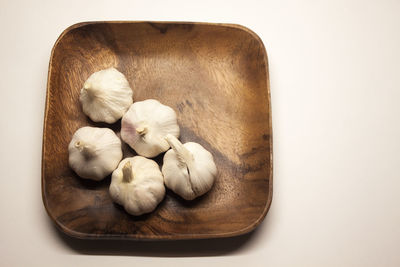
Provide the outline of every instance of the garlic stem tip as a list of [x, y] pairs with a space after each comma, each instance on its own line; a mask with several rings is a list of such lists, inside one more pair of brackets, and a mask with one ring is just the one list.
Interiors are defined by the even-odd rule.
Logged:
[[169, 134], [168, 133], [165, 137], [165, 139], [168, 139], [166, 140], [173, 138], [173, 135]]
[[130, 182], [133, 178], [133, 173], [132, 166], [130, 161], [126, 162], [122, 169], [123, 177], [123, 181], [126, 182]]
[[142, 126], [141, 126], [137, 128], [136, 127], [136, 131], [139, 135], [143, 135], [147, 133], [147, 128]]
[[190, 164], [193, 162], [193, 156], [191, 152], [186, 148], [184, 146], [176, 137], [170, 134], [167, 134], [165, 137], [166, 140], [170, 146], [175, 152], [178, 156], [178, 157], [183, 163]]
[[95, 157], [96, 155], [96, 148], [92, 145], [85, 144], [87, 145], [82, 145], [82, 143], [80, 144], [81, 152], [85, 157], [85, 158], [89, 159]]
[[132, 166], [130, 161], [127, 161], [124, 166], [123, 169], [131, 169]]

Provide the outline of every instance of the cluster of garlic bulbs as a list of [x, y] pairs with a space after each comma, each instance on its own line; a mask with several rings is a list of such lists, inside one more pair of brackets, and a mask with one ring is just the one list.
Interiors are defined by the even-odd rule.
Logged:
[[[75, 132], [69, 145], [69, 165], [80, 177], [99, 181], [112, 173], [111, 182], [109, 192], [113, 201], [123, 206], [127, 212], [133, 215], [139, 215], [153, 211], [165, 196], [165, 185], [186, 200], [191, 200], [209, 191], [214, 183], [217, 173], [217, 169], [211, 153], [197, 143], [190, 142], [183, 144], [178, 140], [180, 132], [175, 111], [171, 107], [161, 104], [158, 100], [150, 99], [133, 103], [133, 93], [125, 76], [113, 67], [93, 73], [85, 82], [80, 95], [80, 101], [84, 113], [96, 122], [113, 123], [122, 118], [121, 123], [121, 139], [131, 147], [139, 156], [122, 159], [121, 141], [113, 131], [107, 128], [89, 127], [82, 127]], [[161, 172], [157, 163], [150, 159], [166, 151]]]

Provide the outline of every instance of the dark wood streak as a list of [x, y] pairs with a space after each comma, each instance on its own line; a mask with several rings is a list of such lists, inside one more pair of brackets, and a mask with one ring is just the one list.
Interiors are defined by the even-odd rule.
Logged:
[[[227, 237], [246, 233], [252, 230], [262, 221], [268, 210], [272, 199], [272, 137], [267, 54], [261, 40], [250, 30], [237, 25], [197, 23], [125, 22], [91, 22], [77, 24], [64, 31], [53, 48], [49, 68], [43, 140], [42, 171], [42, 190], [43, 202], [50, 217], [61, 230], [70, 235], [81, 238], [127, 238], [151, 240], [158, 239], [185, 239]], [[110, 176], [100, 182], [81, 180], [68, 166], [68, 144], [74, 132], [84, 126], [109, 127], [119, 134], [120, 120], [111, 125], [93, 122], [83, 114], [79, 101], [79, 93], [84, 81], [94, 72], [112, 65], [125, 74], [134, 90], [134, 101], [154, 98], [174, 108], [177, 113], [183, 143], [191, 141], [199, 143], [212, 153], [218, 168], [218, 176], [212, 189], [204, 195], [192, 201], [186, 201], [168, 190], [164, 199], [152, 213], [137, 217], [127, 214], [121, 206], [113, 203], [108, 193]], [[124, 157], [129, 157], [137, 154], [128, 146], [123, 144]], [[163, 153], [154, 159], [162, 167]]]
[[167, 33], [168, 29], [173, 28], [180, 28], [185, 30], [186, 31], [191, 31], [195, 25], [196, 24], [184, 23], [180, 23], [172, 24], [153, 22], [148, 22], [148, 24], [152, 27], [156, 29], [162, 34], [163, 34]]
[[164, 24], [156, 23], [149, 23], [150, 26], [160, 31], [161, 34], [165, 34], [166, 33], [168, 29], [168, 25]]

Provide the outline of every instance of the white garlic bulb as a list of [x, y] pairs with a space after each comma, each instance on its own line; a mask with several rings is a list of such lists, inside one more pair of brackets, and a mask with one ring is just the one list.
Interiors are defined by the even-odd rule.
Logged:
[[164, 177], [164, 181], [167, 187], [182, 197], [187, 200], [191, 200], [209, 191], [214, 183], [217, 173], [217, 169], [212, 154], [204, 148], [199, 143], [189, 142], [183, 144], [175, 137], [167, 134], [166, 139], [172, 148], [165, 153], [163, 162], [162, 171]]
[[121, 136], [122, 140], [131, 146], [139, 155], [147, 157], [154, 157], [163, 152], [168, 150], [170, 146], [164, 137], [168, 134], [178, 137], [180, 132], [175, 111], [168, 106], [162, 104], [158, 101], [153, 99], [149, 99], [143, 101], [135, 102], [123, 116], [121, 126]]
[[133, 93], [125, 76], [120, 72], [114, 68], [108, 68], [94, 73], [86, 80], [80, 94], [80, 101], [82, 105], [83, 111], [92, 121], [99, 122], [114, 123], [123, 116], [133, 102], [132, 97]]
[[125, 158], [119, 165], [112, 175], [112, 180], [109, 189], [111, 197], [115, 202], [123, 206], [127, 212], [133, 215], [141, 215], [153, 211], [165, 196], [165, 189], [163, 181], [163, 177], [158, 165], [155, 161], [139, 156], [129, 158]]
[[75, 132], [68, 147], [69, 153], [69, 165], [80, 177], [97, 181], [101, 180], [115, 170], [122, 158], [121, 141], [111, 129], [86, 126], [79, 129]]

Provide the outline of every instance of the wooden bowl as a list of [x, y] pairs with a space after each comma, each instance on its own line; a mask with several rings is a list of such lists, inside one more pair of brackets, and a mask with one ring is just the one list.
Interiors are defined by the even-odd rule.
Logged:
[[[266, 51], [260, 38], [247, 28], [238, 25], [222, 24], [167, 22], [86, 22], [71, 26], [63, 32], [54, 45], [49, 66], [43, 140], [42, 169], [42, 194], [44, 205], [50, 217], [61, 230], [69, 235], [80, 238], [184, 239], [228, 237], [246, 233], [254, 229], [264, 218], [270, 206], [272, 197], [272, 138], [268, 67]], [[127, 214], [123, 208], [113, 203], [108, 192], [110, 177], [100, 182], [92, 182], [79, 178], [68, 166], [68, 145], [74, 132], [80, 127], [87, 126], [109, 127], [119, 133], [120, 121], [112, 125], [93, 122], [83, 114], [79, 100], [80, 88], [92, 72], [113, 66], [125, 74], [134, 92], [134, 101], [152, 98], [172, 107], [177, 113], [182, 142], [194, 141], [199, 143], [213, 154], [219, 172], [212, 190], [193, 201], [186, 201], [168, 190], [165, 198], [152, 213], [137, 217]], [[124, 156], [135, 155], [133, 150], [124, 145]], [[155, 159], [161, 166], [163, 154]]]

